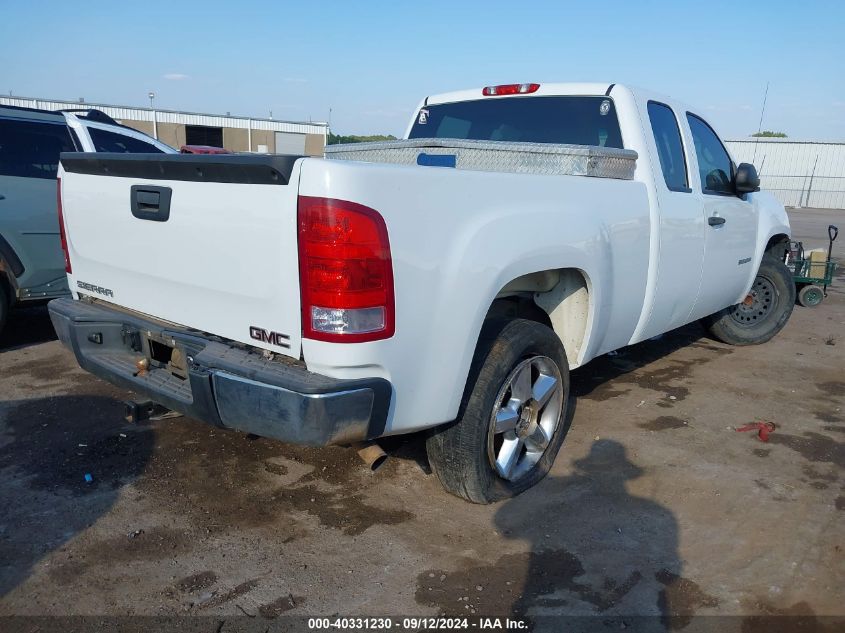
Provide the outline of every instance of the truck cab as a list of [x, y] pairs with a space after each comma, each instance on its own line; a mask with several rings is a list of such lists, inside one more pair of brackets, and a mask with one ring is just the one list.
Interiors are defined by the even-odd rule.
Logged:
[[[618, 84], [584, 83], [549, 84], [523, 83], [446, 93], [427, 97], [419, 105], [406, 130], [406, 138], [447, 138], [538, 143], [561, 142], [636, 150], [638, 158], [634, 180], [645, 184], [649, 201], [649, 216], [646, 247], [651, 265], [643, 278], [645, 299], [633, 332], [613, 344], [632, 344], [722, 310], [726, 293], [740, 303], [747, 295], [761, 257], [770, 240], [784, 245], [789, 232], [788, 219], [782, 205], [768, 193], [755, 193], [756, 186], [738, 192], [736, 182], [758, 179], [752, 165], [743, 165], [741, 173], [712, 125], [706, 121], [701, 110], [664, 95]], [[758, 240], [759, 231], [766, 233], [766, 242]]]

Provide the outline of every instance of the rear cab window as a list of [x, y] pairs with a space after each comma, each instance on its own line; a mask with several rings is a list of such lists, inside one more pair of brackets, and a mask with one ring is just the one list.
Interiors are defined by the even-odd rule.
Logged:
[[453, 139], [586, 145], [623, 149], [621, 132], [613, 100], [604, 96], [532, 96], [528, 97], [503, 97], [423, 106], [419, 112], [409, 134], [409, 138], [449, 138]]
[[30, 121], [0, 118], [0, 175], [29, 178], [56, 179], [60, 153], [76, 151], [67, 127], [64, 123], [52, 123], [40, 121]]

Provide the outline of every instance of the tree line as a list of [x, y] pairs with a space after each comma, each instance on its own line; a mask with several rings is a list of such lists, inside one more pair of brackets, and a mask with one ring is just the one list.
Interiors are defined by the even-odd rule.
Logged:
[[368, 142], [387, 141], [398, 140], [394, 135], [370, 135], [366, 136], [358, 135], [338, 135], [330, 132], [327, 137], [327, 145], [354, 143]]

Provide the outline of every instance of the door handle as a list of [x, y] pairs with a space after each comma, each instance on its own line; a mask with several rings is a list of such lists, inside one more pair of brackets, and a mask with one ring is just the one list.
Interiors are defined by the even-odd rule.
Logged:
[[130, 192], [130, 203], [133, 216], [139, 219], [161, 222], [165, 222], [169, 219], [172, 190], [168, 187], [163, 187], [148, 185], [132, 185]]
[[708, 219], [708, 224], [711, 226], [720, 226], [726, 223], [726, 219], [718, 216], [710, 216]]

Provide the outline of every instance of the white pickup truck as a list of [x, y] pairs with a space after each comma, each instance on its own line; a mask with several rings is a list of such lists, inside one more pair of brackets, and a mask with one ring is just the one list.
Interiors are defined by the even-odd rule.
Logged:
[[329, 148], [326, 158], [275, 156], [62, 155], [59, 190], [71, 298], [49, 303], [56, 331], [84, 368], [166, 407], [214, 424], [294, 443], [351, 444], [426, 429], [429, 460], [446, 490], [483, 504], [519, 493], [543, 478], [565, 438], [571, 400], [569, 372], [600, 355], [703, 318], [719, 340], [741, 345], [767, 341], [782, 328], [792, 312], [796, 291], [783, 261], [790, 231], [784, 207], [762, 191], [753, 165], [734, 165], [721, 140], [696, 109], [645, 91], [607, 84], [512, 84], [426, 97], [414, 114], [404, 141]]

